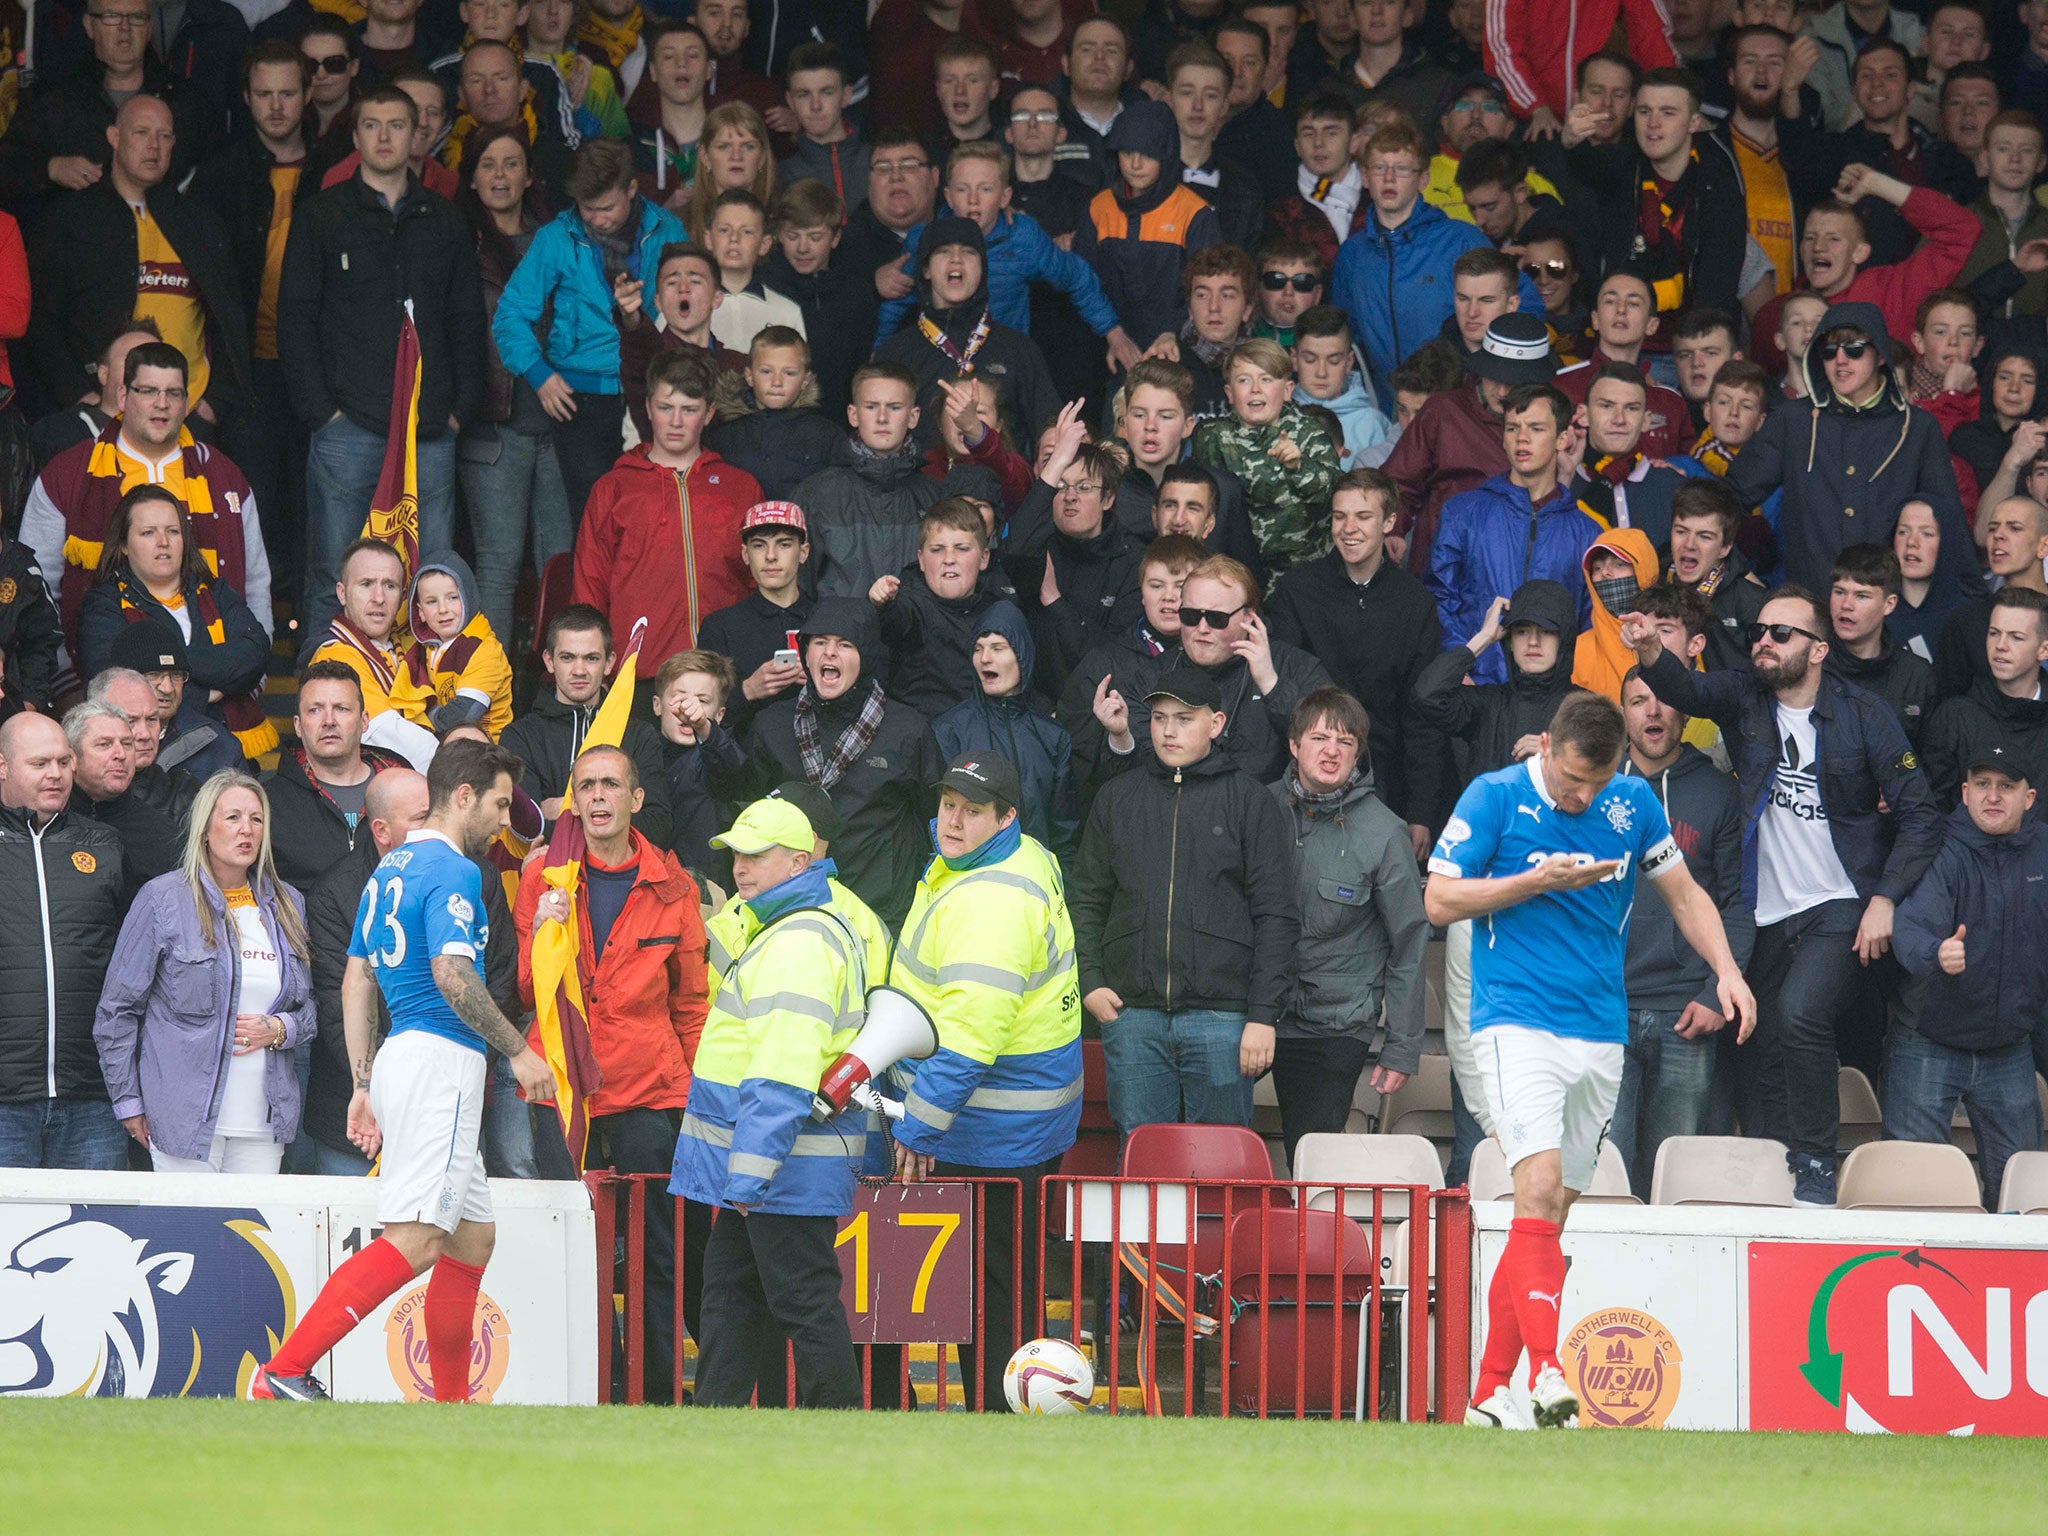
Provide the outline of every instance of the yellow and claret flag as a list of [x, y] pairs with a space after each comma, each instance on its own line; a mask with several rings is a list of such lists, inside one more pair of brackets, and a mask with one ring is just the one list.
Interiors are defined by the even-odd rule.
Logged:
[[[589, 1125], [588, 1096], [598, 1085], [600, 1076], [589, 1036], [584, 990], [587, 979], [582, 952], [578, 884], [586, 845], [581, 820], [567, 808], [574, 782], [563, 788], [564, 810], [557, 820], [544, 854], [543, 877], [549, 887], [567, 892], [570, 909], [565, 922], [539, 925], [534, 932], [531, 958], [538, 1030], [543, 1053], [554, 1072], [558, 1113], [567, 1150], [579, 1174], [584, 1166]], [[648, 623], [644, 616], [635, 625], [615, 677], [579, 749], [621, 745], [633, 704], [638, 656]]]
[[406, 301], [396, 356], [385, 455], [362, 535], [385, 542], [397, 551], [403, 563], [405, 585], [409, 585], [419, 557], [417, 462], [418, 407], [421, 384], [421, 352], [410, 299]]

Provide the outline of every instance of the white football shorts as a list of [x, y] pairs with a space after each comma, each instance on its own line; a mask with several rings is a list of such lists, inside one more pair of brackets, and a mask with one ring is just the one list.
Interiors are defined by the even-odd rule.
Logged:
[[424, 1222], [452, 1233], [461, 1221], [489, 1222], [494, 1219], [480, 1139], [486, 1084], [485, 1054], [424, 1030], [409, 1030], [388, 1038], [374, 1059], [370, 1092], [371, 1107], [383, 1137], [377, 1180], [376, 1214], [379, 1223]]
[[1591, 1186], [1601, 1144], [1612, 1121], [1623, 1073], [1624, 1047], [1620, 1042], [1598, 1042], [1561, 1036], [1524, 1026], [1501, 1024], [1473, 1031], [1472, 1043], [1491, 1121], [1510, 1169], [1530, 1155], [1554, 1149], [1560, 1153], [1562, 1183], [1581, 1194]]

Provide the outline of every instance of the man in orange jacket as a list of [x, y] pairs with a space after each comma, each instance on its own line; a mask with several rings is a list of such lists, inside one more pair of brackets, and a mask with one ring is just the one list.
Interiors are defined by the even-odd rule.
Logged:
[[[608, 1166], [621, 1173], [668, 1173], [682, 1113], [690, 1089], [691, 1065], [706, 1016], [706, 938], [697, 886], [675, 859], [632, 828], [643, 795], [631, 757], [615, 747], [591, 747], [576, 757], [572, 772], [570, 811], [582, 820], [586, 845], [579, 882], [580, 978], [600, 1084], [589, 1096], [591, 1166]], [[655, 1185], [646, 1198], [646, 1391], [649, 1402], [669, 1402], [675, 1377], [674, 1210], [663, 1186]], [[538, 853], [525, 865], [514, 910], [522, 997], [533, 1006], [532, 939], [536, 926], [568, 917], [567, 896], [546, 886]], [[691, 1204], [685, 1210], [685, 1324], [696, 1337], [703, 1247], [711, 1219], [708, 1208]]]

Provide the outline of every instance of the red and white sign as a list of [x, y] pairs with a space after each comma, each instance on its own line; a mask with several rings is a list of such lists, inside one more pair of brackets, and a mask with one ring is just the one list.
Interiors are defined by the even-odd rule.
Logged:
[[1748, 1243], [1748, 1428], [1896, 1433], [2048, 1435], [2048, 1250], [1916, 1247], [1908, 1244], [1768, 1242]]

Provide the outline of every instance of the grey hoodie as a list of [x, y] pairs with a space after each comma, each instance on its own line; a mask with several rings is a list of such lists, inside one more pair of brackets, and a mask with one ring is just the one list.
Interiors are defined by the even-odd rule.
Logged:
[[1300, 916], [1293, 987], [1276, 1027], [1280, 1035], [1311, 1037], [1354, 1035], [1370, 1040], [1385, 1004], [1386, 1035], [1378, 1061], [1389, 1069], [1411, 1074], [1417, 1070], [1425, 1022], [1422, 965], [1431, 927], [1423, 910], [1420, 880], [1405, 824], [1379, 800], [1368, 778], [1357, 778], [1335, 806], [1311, 807], [1298, 798], [1293, 770], [1271, 788], [1295, 833], [1295, 886]]
[[[1691, 745], [1685, 745], [1671, 765], [1653, 777], [1642, 774], [1631, 754], [1624, 759], [1622, 774], [1647, 778], [1661, 800], [1689, 872], [1717, 907], [1738, 969], [1746, 967], [1756, 939], [1753, 912], [1743, 898], [1742, 863], [1743, 809], [1738, 782]], [[1719, 1012], [1713, 973], [1680, 932], [1665, 901], [1639, 883], [1628, 931], [1625, 958], [1626, 1002], [1631, 1013], [1645, 1011], [1678, 1012], [1693, 1000]]]

